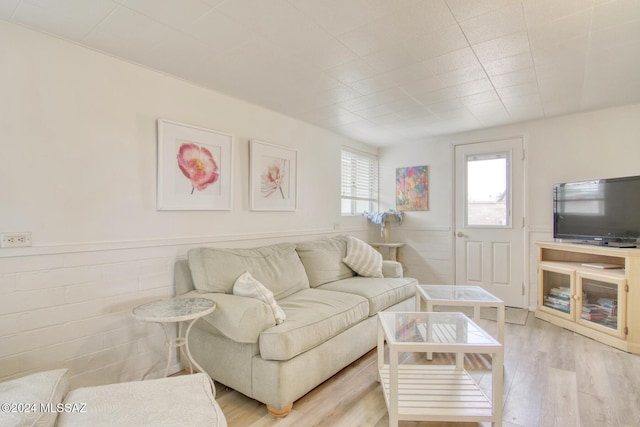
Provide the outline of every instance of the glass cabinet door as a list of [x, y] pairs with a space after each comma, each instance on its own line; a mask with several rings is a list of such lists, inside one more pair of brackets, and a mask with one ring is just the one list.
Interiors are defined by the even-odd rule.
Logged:
[[621, 338], [625, 337], [623, 321], [625, 317], [625, 292], [626, 281], [624, 277], [617, 278], [608, 276], [606, 277], [579, 271], [576, 275], [576, 283], [577, 293], [580, 297], [580, 307], [577, 307], [577, 321], [581, 324]]
[[573, 297], [575, 286], [575, 270], [558, 266], [544, 265], [541, 263], [538, 270], [539, 278], [539, 292], [538, 305], [540, 309], [568, 319], [573, 321], [575, 310], [575, 301]]

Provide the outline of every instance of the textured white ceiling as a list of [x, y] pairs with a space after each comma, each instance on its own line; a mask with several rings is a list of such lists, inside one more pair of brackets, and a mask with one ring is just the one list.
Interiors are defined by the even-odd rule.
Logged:
[[0, 0], [0, 19], [22, 24], [209, 87], [374, 145], [385, 146], [445, 134], [582, 111], [640, 102], [640, 0]]

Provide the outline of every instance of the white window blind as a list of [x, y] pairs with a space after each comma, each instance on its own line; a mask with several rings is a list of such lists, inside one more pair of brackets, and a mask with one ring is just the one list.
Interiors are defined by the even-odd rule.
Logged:
[[359, 214], [365, 211], [372, 212], [377, 210], [378, 204], [378, 160], [376, 156], [346, 150], [342, 150], [341, 163], [341, 194], [342, 206], [341, 210], [343, 215], [354, 215]]

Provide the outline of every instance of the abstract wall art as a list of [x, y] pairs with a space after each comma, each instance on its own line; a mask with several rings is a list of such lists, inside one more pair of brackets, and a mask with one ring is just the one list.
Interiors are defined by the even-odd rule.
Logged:
[[428, 166], [415, 166], [411, 167], [396, 168], [396, 209], [403, 211], [410, 211], [429, 210], [428, 197]]

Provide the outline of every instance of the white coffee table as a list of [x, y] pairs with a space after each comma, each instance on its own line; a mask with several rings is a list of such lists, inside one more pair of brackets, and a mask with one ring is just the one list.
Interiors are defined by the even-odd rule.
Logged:
[[[502, 421], [502, 403], [504, 350], [501, 344], [462, 313], [428, 312], [401, 313], [396, 312], [379, 312], [378, 317], [378, 373], [389, 414], [389, 426], [396, 427], [399, 420], [413, 421], [470, 422], [490, 422], [499, 426]], [[464, 368], [464, 356], [469, 353], [492, 354], [492, 382], [491, 399], [487, 396]], [[399, 354], [405, 352], [444, 352], [456, 354], [456, 365], [410, 364], [399, 364]], [[385, 364], [384, 341], [388, 344], [389, 356]]]
[[416, 290], [416, 311], [433, 311], [434, 306], [469, 306], [474, 308], [473, 320], [477, 322], [480, 318], [480, 307], [493, 307], [497, 309], [497, 340], [504, 345], [505, 302], [478, 286], [438, 285], [417, 285]]
[[[164, 377], [168, 375], [171, 359], [171, 354], [173, 349], [178, 348], [185, 357], [192, 372], [194, 372], [193, 366], [200, 372], [205, 372], [197, 362], [192, 357], [189, 349], [188, 340], [190, 330], [193, 325], [198, 319], [211, 313], [216, 309], [216, 305], [213, 301], [203, 298], [174, 298], [170, 299], [154, 301], [140, 305], [132, 310], [133, 317], [139, 321], [160, 323], [164, 329], [168, 351], [168, 357]], [[171, 323], [178, 323], [178, 333], [177, 337], [171, 337], [168, 326]], [[189, 323], [183, 336], [183, 322], [189, 322]]]

